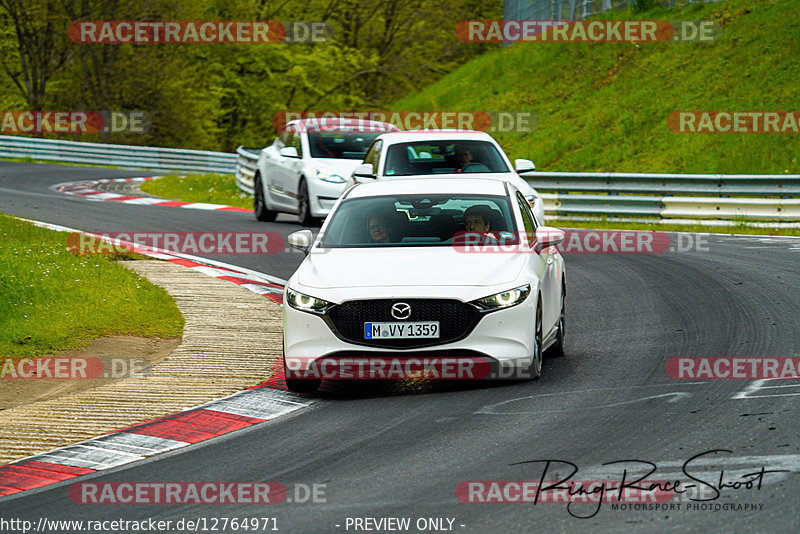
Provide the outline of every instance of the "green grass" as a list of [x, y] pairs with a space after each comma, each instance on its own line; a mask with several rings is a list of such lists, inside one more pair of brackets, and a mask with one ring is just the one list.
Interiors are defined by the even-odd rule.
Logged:
[[184, 321], [173, 299], [163, 290], [113, 260], [132, 259], [134, 255], [78, 255], [66, 250], [68, 233], [45, 229], [0, 213], [0, 353], [1, 357], [32, 357], [87, 345], [90, 340], [107, 335], [130, 335], [168, 338], [181, 336]]
[[708, 233], [729, 234], [800, 236], [800, 228], [780, 228], [748, 226], [744, 221], [734, 225], [726, 226], [711, 226], [695, 224], [688, 225], [664, 223], [628, 222], [617, 222], [612, 220], [590, 221], [580, 221], [569, 219], [560, 219], [552, 217], [547, 219], [546, 225], [561, 228], [579, 228], [609, 230], [640, 230], [670, 232]]
[[235, 180], [235, 176], [230, 174], [210, 174], [196, 174], [183, 176], [173, 175], [166, 175], [159, 179], [146, 182], [139, 188], [143, 191], [159, 197], [189, 202], [196, 202], [220, 204], [253, 209], [253, 197], [237, 188]]
[[665, 172], [688, 173], [798, 173], [799, 169], [798, 134], [698, 134], [674, 133], [667, 128], [667, 118], [674, 110], [795, 111], [800, 98], [800, 43], [795, 26], [786, 21], [796, 20], [797, 0], [728, 0], [709, 4], [700, 3], [673, 10], [658, 8], [642, 13], [622, 12], [605, 14], [599, 18], [661, 20], [715, 20], [722, 25], [721, 39], [708, 43], [519, 43], [485, 53], [423, 90], [396, 103], [393, 109], [404, 110], [532, 111], [539, 119], [537, 129], [530, 133], [511, 133], [495, 135], [511, 158], [531, 158], [542, 171]]

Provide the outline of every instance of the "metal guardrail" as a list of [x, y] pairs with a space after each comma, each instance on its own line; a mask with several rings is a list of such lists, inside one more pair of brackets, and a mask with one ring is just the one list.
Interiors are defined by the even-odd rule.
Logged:
[[[750, 219], [776, 222], [800, 221], [800, 175], [746, 175], [690, 174], [613, 173], [564, 172], [527, 172], [522, 175], [542, 196], [546, 215], [563, 218], [593, 216], [616, 217], [643, 217], [697, 221], [703, 219], [737, 220]], [[252, 195], [254, 175], [260, 149], [237, 148], [237, 186]]]
[[610, 173], [529, 172], [522, 175], [543, 197], [546, 214], [560, 216], [594, 215], [609, 216], [647, 216], [668, 219], [701, 219], [789, 221], [800, 221], [800, 175], [746, 175], [690, 174]]
[[[543, 197], [546, 215], [564, 217], [594, 215], [616, 217], [620, 216], [655, 217], [666, 219], [700, 219], [788, 221], [800, 221], [800, 175], [745, 175], [558, 172], [530, 172], [522, 175]], [[0, 158], [28, 158], [39, 160], [108, 165], [137, 169], [184, 171], [190, 170], [236, 174], [237, 187], [253, 195], [254, 177], [260, 149], [238, 147], [235, 154], [206, 151], [104, 144], [8, 136], [0, 136]]]
[[239, 146], [236, 151], [237, 157], [236, 182], [238, 187], [252, 196], [254, 193], [254, 177], [257, 169], [257, 165], [260, 149], [246, 148]]
[[36, 160], [117, 166], [126, 168], [165, 171], [198, 171], [228, 173], [236, 172], [236, 155], [231, 153], [179, 149], [93, 143], [10, 136], [0, 136], [0, 158], [30, 158]]

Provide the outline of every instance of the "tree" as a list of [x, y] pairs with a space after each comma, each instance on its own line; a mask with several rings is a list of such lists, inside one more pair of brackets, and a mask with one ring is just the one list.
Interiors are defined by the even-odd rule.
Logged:
[[62, 67], [69, 57], [69, 49], [66, 45], [66, 29], [68, 22], [59, 2], [55, 0], [0, 0], [0, 24], [6, 29], [13, 28], [14, 41], [4, 40], [0, 52], [0, 65], [24, 97], [30, 110], [42, 110], [45, 103], [47, 85], [53, 75]]

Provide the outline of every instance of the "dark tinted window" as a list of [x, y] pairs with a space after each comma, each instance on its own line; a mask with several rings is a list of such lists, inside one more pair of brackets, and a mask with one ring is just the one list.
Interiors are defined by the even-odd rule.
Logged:
[[387, 176], [398, 176], [461, 173], [491, 173], [510, 172], [499, 152], [493, 144], [487, 141], [459, 140], [435, 140], [393, 144], [387, 148], [386, 161], [383, 174]]
[[505, 244], [516, 242], [516, 227], [508, 198], [503, 196], [487, 196], [448, 194], [423, 196], [415, 195], [385, 196], [345, 200], [333, 214], [321, 243], [322, 247], [438, 246], [449, 245], [465, 235], [464, 211], [479, 205], [491, 224], [492, 238]]
[[352, 132], [332, 130], [330, 131], [308, 131], [308, 138], [311, 157], [316, 158], [329, 158], [362, 160], [365, 156], [368, 149], [377, 136], [384, 132], [378, 131]]

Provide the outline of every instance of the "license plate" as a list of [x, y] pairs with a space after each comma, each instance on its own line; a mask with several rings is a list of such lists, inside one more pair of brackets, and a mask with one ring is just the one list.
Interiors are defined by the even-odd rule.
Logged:
[[364, 323], [364, 331], [365, 339], [392, 339], [439, 338], [439, 322], [435, 321], [427, 322], [380, 322]]

